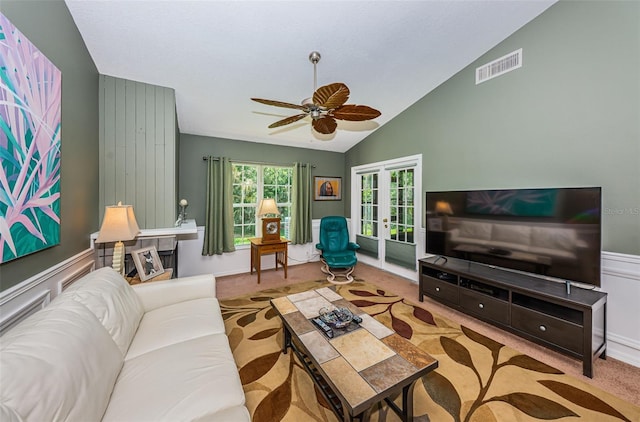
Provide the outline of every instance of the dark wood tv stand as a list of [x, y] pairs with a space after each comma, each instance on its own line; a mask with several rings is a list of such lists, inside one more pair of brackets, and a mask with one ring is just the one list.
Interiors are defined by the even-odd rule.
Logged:
[[431, 257], [419, 260], [420, 273], [419, 286], [419, 299], [422, 303], [425, 295], [453, 308], [478, 318], [529, 340], [574, 357], [582, 359], [584, 375], [593, 378], [593, 362], [597, 357], [606, 358], [606, 311], [607, 293], [574, 287], [568, 295], [565, 285], [534, 276], [502, 269], [451, 257], [443, 258]]

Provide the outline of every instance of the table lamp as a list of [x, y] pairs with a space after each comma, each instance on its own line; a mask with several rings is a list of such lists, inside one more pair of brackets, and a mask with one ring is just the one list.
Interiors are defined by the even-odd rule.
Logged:
[[267, 218], [266, 215], [274, 215], [279, 216], [280, 214], [274, 199], [270, 198], [261, 199], [256, 216], [262, 217], [262, 242], [272, 242], [280, 240], [280, 217], [273, 217]]
[[96, 243], [116, 242], [114, 247], [112, 268], [123, 276], [124, 274], [124, 245], [123, 241], [131, 240], [135, 238], [140, 231], [131, 205], [123, 205], [120, 201], [117, 205], [105, 207], [105, 213]]

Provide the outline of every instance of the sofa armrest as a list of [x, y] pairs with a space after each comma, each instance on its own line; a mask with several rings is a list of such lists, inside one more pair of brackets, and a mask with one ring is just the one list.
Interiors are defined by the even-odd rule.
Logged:
[[348, 249], [356, 251], [356, 250], [360, 249], [360, 245], [356, 243], [352, 242], [349, 242], [348, 245]]
[[211, 274], [206, 274], [189, 277], [185, 277], [164, 281], [143, 283], [132, 286], [142, 303], [145, 312], [165, 306], [185, 301], [202, 298], [215, 297], [216, 293], [216, 284], [215, 277]]

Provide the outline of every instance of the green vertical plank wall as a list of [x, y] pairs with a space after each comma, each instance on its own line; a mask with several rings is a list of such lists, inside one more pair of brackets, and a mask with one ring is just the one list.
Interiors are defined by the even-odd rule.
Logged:
[[99, 173], [100, 222], [104, 214], [104, 207], [121, 202], [133, 205], [138, 223], [141, 228], [159, 228], [172, 226], [176, 218], [176, 153], [177, 131], [175, 115], [175, 92], [171, 89], [122, 79], [100, 74], [99, 89], [100, 116], [99, 155], [100, 168]]

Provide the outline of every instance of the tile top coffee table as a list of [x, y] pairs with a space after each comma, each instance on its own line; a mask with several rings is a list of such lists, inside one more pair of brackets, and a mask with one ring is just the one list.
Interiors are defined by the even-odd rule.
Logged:
[[[355, 417], [365, 420], [372, 405], [383, 400], [406, 422], [413, 418], [413, 388], [417, 380], [438, 366], [437, 360], [353, 305], [329, 287], [272, 299], [271, 303], [283, 321], [284, 332], [283, 353], [290, 347], [298, 356], [339, 418], [349, 422]], [[341, 334], [337, 332], [333, 338], [327, 337], [311, 320], [319, 316], [319, 310], [324, 307], [335, 308], [345, 307], [363, 319], [360, 324], [352, 323], [353, 329]], [[402, 407], [397, 406], [390, 398], [402, 391]]]

